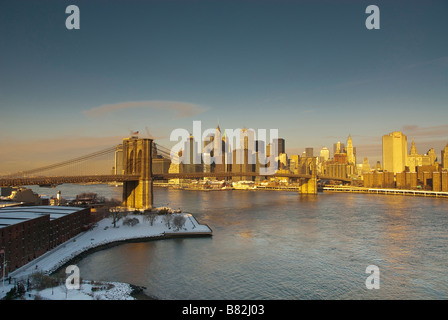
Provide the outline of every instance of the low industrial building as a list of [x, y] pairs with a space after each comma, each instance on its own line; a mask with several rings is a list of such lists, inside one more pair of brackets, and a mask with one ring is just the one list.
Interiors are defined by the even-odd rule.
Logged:
[[12, 207], [0, 208], [0, 278], [3, 274], [3, 266], [4, 254], [6, 259], [5, 275], [17, 269], [43, 254], [49, 250], [59, 245], [80, 233], [90, 222], [90, 209], [75, 207], [51, 206], [20, 206]]

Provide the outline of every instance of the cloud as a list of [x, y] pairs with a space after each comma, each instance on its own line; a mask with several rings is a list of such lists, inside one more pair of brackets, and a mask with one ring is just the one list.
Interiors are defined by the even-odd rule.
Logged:
[[148, 101], [133, 101], [102, 105], [83, 112], [86, 116], [93, 118], [97, 118], [112, 113], [123, 110], [130, 109], [143, 108], [161, 110], [165, 111], [174, 112], [176, 118], [185, 118], [193, 116], [201, 113], [206, 111], [206, 108], [190, 103], [174, 101], [162, 101], [150, 100]]
[[448, 124], [440, 125], [436, 126], [422, 127], [415, 125], [411, 124], [413, 125], [404, 125], [402, 128], [403, 133], [410, 137], [426, 139], [427, 138], [444, 138], [448, 140]]

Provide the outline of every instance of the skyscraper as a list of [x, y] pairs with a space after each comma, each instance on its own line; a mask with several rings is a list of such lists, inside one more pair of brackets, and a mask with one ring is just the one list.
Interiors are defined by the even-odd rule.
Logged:
[[447, 144], [443, 150], [441, 152], [441, 156], [442, 168], [444, 169], [448, 169], [448, 142]]
[[356, 157], [355, 152], [353, 147], [351, 135], [349, 133], [349, 136], [347, 142], [347, 149], [346, 147], [347, 155], [347, 163], [350, 164], [355, 165], [356, 163]]
[[333, 145], [333, 158], [335, 154], [340, 153], [345, 153], [345, 144], [340, 142], [339, 140], [338, 142]]
[[305, 148], [305, 151], [306, 157], [313, 157], [314, 155], [314, 153], [313, 148]]
[[383, 159], [383, 169], [389, 172], [404, 172], [407, 160], [407, 136], [401, 132], [395, 131], [388, 135], [384, 135], [382, 139]]
[[[274, 146], [276, 146], [277, 154], [277, 155], [282, 153], [286, 153], [285, 148], [285, 139], [281, 138], [277, 138], [279, 139], [273, 139]], [[273, 151], [272, 149], [271, 151]]]
[[328, 161], [330, 157], [330, 152], [328, 148], [324, 147], [323, 147], [320, 152], [320, 155], [321, 161]]

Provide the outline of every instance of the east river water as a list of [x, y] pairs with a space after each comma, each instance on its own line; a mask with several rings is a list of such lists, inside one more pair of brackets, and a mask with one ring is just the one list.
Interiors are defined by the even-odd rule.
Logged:
[[[316, 196], [301, 196], [294, 192], [256, 191], [187, 191], [155, 188], [155, 206], [166, 206], [193, 213], [200, 223], [207, 223], [213, 230], [213, 236], [208, 238], [187, 238], [125, 244], [91, 254], [77, 263], [83, 279], [125, 282], [146, 287], [146, 294], [162, 299], [426, 299], [448, 299], [448, 199], [384, 195], [320, 193]], [[81, 186], [63, 185], [53, 189], [33, 188], [41, 194], [55, 194], [60, 189], [63, 196], [72, 196], [84, 192], [95, 192], [108, 198], [121, 196], [121, 188], [104, 185]], [[366, 289], [366, 268], [371, 265], [378, 266], [380, 289]]]

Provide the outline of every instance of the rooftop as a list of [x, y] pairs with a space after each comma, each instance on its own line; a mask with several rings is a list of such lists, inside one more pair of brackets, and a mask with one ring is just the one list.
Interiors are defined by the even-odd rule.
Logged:
[[37, 218], [44, 215], [50, 215], [50, 221], [84, 209], [79, 207], [48, 206], [19, 206], [17, 207], [10, 207], [0, 208], [0, 228], [19, 223], [29, 220]]

